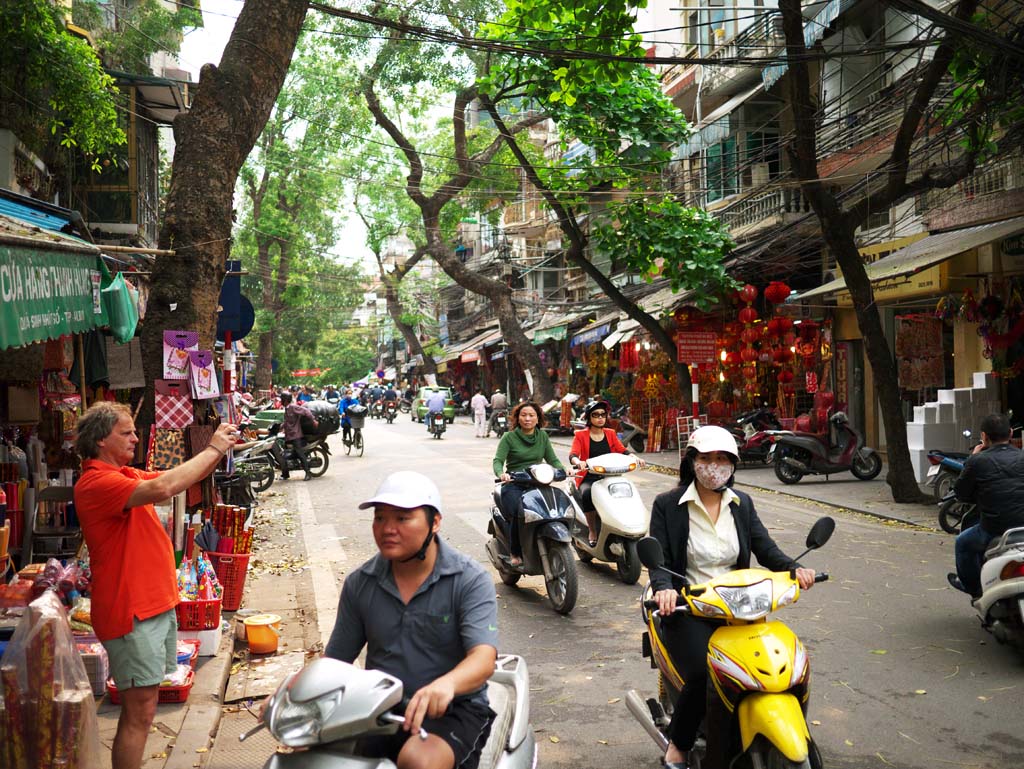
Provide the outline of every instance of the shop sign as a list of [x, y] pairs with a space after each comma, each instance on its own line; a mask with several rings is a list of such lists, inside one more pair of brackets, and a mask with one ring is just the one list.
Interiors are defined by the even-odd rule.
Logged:
[[95, 255], [14, 247], [0, 247], [0, 349], [29, 344], [85, 331], [107, 322], [101, 306], [97, 301], [99, 281]]
[[467, 350], [462, 353], [460, 357], [460, 362], [466, 363], [471, 362], [475, 362], [479, 360], [479, 352], [476, 350]]
[[314, 377], [330, 371], [330, 368], [323, 369], [319, 368], [315, 368], [311, 369], [307, 369], [293, 370], [290, 374], [294, 377]]
[[533, 337], [533, 343], [538, 344], [549, 340], [556, 341], [560, 341], [565, 339], [567, 335], [567, 325], [559, 325], [549, 328], [535, 331]]
[[1024, 255], [1024, 232], [1004, 239], [1002, 242], [1002, 251], [1004, 255], [1019, 256]]
[[677, 335], [676, 339], [677, 345], [677, 363], [694, 364], [714, 363], [716, 359], [717, 347], [717, 334], [712, 331], [687, 331]]
[[570, 346], [574, 347], [581, 345], [590, 344], [601, 340], [610, 332], [610, 323], [605, 323], [595, 328], [579, 333], [572, 338]]

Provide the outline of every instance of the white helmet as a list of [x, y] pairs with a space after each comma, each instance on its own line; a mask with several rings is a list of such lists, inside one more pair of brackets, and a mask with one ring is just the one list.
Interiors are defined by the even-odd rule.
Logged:
[[699, 453], [708, 453], [719, 451], [727, 453], [731, 455], [735, 463], [739, 463], [739, 455], [735, 439], [729, 431], [719, 426], [703, 426], [691, 433], [687, 445], [687, 450], [692, 449]]
[[365, 509], [380, 504], [386, 504], [405, 509], [412, 509], [424, 506], [431, 506], [441, 513], [441, 497], [436, 485], [426, 476], [413, 471], [399, 471], [388, 475], [380, 485], [372, 498], [360, 504], [358, 509]]

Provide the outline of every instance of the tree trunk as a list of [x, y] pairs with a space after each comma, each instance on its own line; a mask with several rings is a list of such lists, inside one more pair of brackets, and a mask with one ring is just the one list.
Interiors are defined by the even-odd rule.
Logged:
[[[201, 349], [213, 349], [219, 295], [231, 243], [234, 190], [239, 171], [267, 121], [283, 83], [306, 14], [307, 0], [247, 0], [239, 15], [219, 66], [208, 64], [202, 68], [197, 93], [190, 112], [180, 115], [173, 124], [176, 145], [165, 215], [159, 238], [160, 249], [175, 249], [175, 257], [157, 257], [151, 278], [152, 289], [141, 336], [145, 364], [151, 378], [158, 378], [162, 368], [162, 332], [166, 329], [198, 330]], [[152, 424], [153, 398], [149, 391], [139, 424]]]
[[424, 370], [428, 374], [437, 376], [437, 368], [432, 356], [428, 355], [424, 350], [415, 330], [412, 326], [402, 320], [403, 308], [398, 296], [397, 285], [397, 279], [386, 275], [381, 271], [384, 283], [387, 308], [393, 322], [405, 341], [411, 356], [420, 356]]
[[270, 390], [272, 386], [272, 366], [274, 333], [272, 329], [258, 333], [257, 359], [256, 366], [256, 381], [258, 390]]

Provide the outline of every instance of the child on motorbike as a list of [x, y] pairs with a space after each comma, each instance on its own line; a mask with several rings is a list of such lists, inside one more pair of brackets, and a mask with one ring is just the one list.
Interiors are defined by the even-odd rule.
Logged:
[[531, 401], [518, 404], [512, 411], [511, 422], [515, 428], [504, 434], [499, 442], [492, 464], [493, 473], [504, 483], [501, 490], [501, 511], [509, 528], [510, 562], [514, 567], [522, 563], [522, 553], [517, 523], [522, 505], [522, 497], [526, 489], [514, 483], [508, 483], [511, 479], [510, 473], [544, 461], [558, 469], [564, 469], [553, 448], [547, 433], [543, 431], [543, 414], [539, 405]]
[[[664, 551], [666, 567], [686, 577], [686, 584], [701, 584], [728, 572], [749, 567], [752, 553], [763, 567], [777, 571], [795, 569], [800, 588], [807, 591], [814, 583], [815, 570], [802, 568], [779, 549], [760, 520], [749, 495], [731, 489], [739, 457], [735, 440], [725, 428], [707, 425], [692, 432], [680, 468], [680, 485], [657, 496], [653, 504], [650, 534], [659, 541]], [[669, 769], [684, 769], [706, 709], [708, 643], [717, 623], [682, 613], [674, 613], [683, 581], [657, 568], [649, 575], [671, 655], [686, 685], [675, 704], [669, 729], [670, 742], [662, 763]]]
[[[588, 471], [587, 460], [591, 457], [612, 453], [630, 454], [613, 429], [606, 427], [610, 409], [609, 403], [602, 400], [590, 402], [584, 409], [583, 416], [587, 428], [576, 432], [569, 456], [570, 463], [580, 472]], [[588, 539], [591, 547], [595, 547], [597, 543], [596, 519], [594, 507], [591, 498], [591, 485], [599, 477], [587, 472], [582, 475], [577, 475], [576, 482], [582, 501], [582, 507], [588, 523]], [[642, 459], [633, 455], [639, 467], [643, 467], [645, 463]]]

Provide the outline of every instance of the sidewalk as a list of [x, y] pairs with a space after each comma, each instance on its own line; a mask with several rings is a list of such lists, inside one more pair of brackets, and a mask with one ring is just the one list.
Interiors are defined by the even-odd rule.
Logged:
[[[876, 480], [860, 481], [849, 472], [828, 476], [807, 476], [797, 484], [787, 485], [778, 480], [771, 465], [740, 465], [736, 477], [737, 486], [749, 492], [768, 492], [820, 503], [899, 523], [938, 530], [937, 506], [932, 504], [897, 504], [893, 502], [891, 492], [884, 480], [886, 470], [885, 466]], [[677, 450], [664, 452], [639, 454], [651, 469], [671, 475], [678, 474], [679, 456]], [[552, 436], [552, 444], [567, 448], [571, 446], [572, 438], [565, 436]]]

